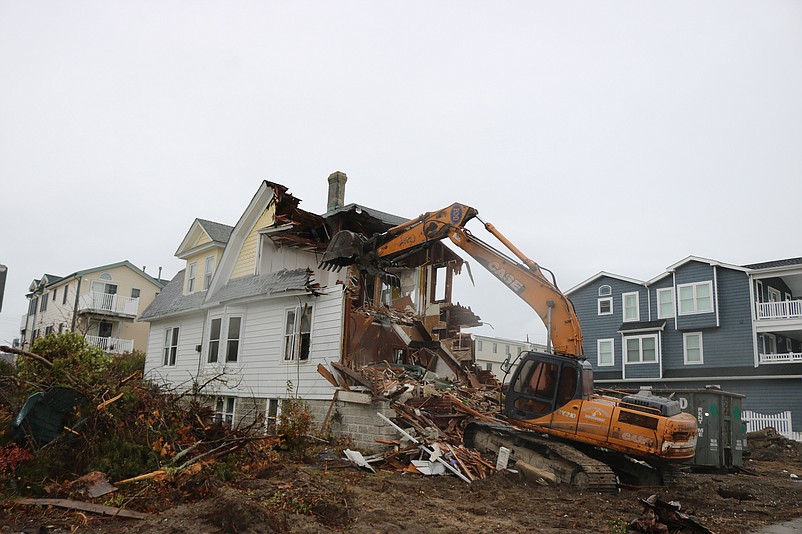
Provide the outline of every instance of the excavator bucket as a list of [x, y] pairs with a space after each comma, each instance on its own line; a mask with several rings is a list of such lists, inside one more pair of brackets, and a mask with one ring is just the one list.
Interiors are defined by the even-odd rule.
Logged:
[[335, 234], [331, 240], [326, 250], [320, 263], [320, 267], [330, 270], [338, 270], [342, 268], [359, 262], [366, 254], [365, 246], [366, 238], [360, 234], [348, 230], [344, 230]]
[[329, 244], [320, 263], [320, 267], [332, 271], [338, 271], [343, 267], [355, 265], [363, 272], [382, 279], [389, 285], [395, 287], [400, 287], [400, 281], [399, 277], [382, 269], [381, 262], [369, 245], [367, 240], [363, 235], [347, 230], [343, 230], [334, 235]]

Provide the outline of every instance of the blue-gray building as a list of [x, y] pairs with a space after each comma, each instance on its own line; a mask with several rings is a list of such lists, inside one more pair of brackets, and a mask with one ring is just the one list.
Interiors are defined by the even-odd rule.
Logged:
[[691, 256], [668, 267], [665, 272], [646, 282], [606, 272], [600, 272], [566, 292], [574, 304], [583, 332], [584, 354], [593, 366], [597, 387], [627, 389], [650, 386], [656, 389], [694, 389], [715, 385], [724, 390], [745, 395], [741, 408], [765, 414], [791, 411], [795, 430], [802, 429], [802, 257], [742, 266]]

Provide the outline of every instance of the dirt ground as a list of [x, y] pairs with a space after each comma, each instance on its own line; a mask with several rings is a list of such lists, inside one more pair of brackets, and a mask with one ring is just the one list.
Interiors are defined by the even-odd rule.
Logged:
[[756, 449], [744, 464], [745, 472], [731, 473], [681, 473], [672, 488], [627, 488], [615, 494], [580, 492], [565, 486], [548, 487], [527, 483], [514, 473], [502, 472], [469, 485], [455, 476], [426, 476], [409, 473], [387, 472], [371, 473], [356, 467], [275, 463], [249, 479], [209, 490], [202, 501], [177, 505], [143, 520], [109, 518], [69, 511], [8, 504], [1, 509], [0, 532], [43, 533], [47, 532], [194, 533], [261, 533], [284, 532], [317, 533], [340, 532], [365, 533], [419, 532], [438, 533], [487, 532], [523, 533], [536, 532], [625, 533], [627, 524], [644, 510], [640, 500], [656, 493], [663, 501], [679, 501], [683, 512], [694, 515], [700, 524], [719, 534], [752, 532], [763, 526], [802, 516], [802, 444], [776, 441]]

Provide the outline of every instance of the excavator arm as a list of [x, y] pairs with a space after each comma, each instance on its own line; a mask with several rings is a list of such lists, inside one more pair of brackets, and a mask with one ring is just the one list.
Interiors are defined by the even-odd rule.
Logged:
[[426, 213], [369, 239], [349, 231], [341, 231], [333, 237], [320, 265], [336, 268], [356, 264], [363, 270], [375, 275], [388, 276], [382, 267], [391, 266], [393, 261], [432, 243], [447, 238], [477, 261], [524, 301], [537, 313], [548, 329], [550, 342], [554, 353], [578, 357], [582, 355], [582, 337], [578, 319], [568, 298], [557, 288], [556, 283], [545, 276], [542, 269], [532, 260], [527, 257], [490, 224], [482, 221], [485, 228], [509, 249], [522, 263], [512, 259], [474, 236], [464, 226], [470, 220], [479, 216], [475, 208], [456, 203], [439, 211]]

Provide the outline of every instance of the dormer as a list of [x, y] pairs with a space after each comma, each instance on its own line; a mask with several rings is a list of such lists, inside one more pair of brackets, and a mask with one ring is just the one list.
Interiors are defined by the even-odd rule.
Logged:
[[227, 225], [203, 219], [195, 219], [181, 244], [175, 253], [176, 257], [185, 261], [185, 276], [183, 288], [183, 294], [190, 294], [208, 289], [233, 228]]

